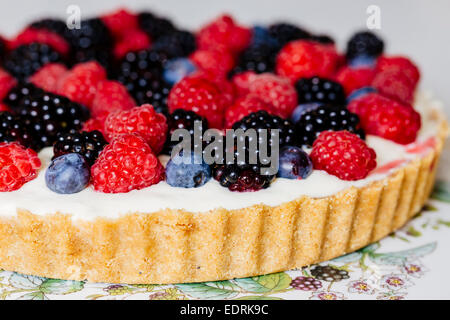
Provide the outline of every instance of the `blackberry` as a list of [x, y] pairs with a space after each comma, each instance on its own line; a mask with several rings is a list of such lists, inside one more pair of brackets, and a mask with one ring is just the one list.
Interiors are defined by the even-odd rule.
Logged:
[[5, 60], [4, 65], [5, 69], [17, 78], [23, 80], [24, 80], [38, 70], [47, 63], [56, 62], [63, 62], [62, 56], [48, 45], [40, 43], [32, 43], [30, 44], [22, 45], [11, 51]]
[[305, 112], [296, 124], [295, 124], [298, 141], [301, 146], [311, 147], [318, 136], [322, 131], [330, 130], [335, 131], [346, 130], [357, 135], [362, 139], [365, 139], [365, 134], [360, 125], [360, 121], [358, 116], [342, 106], [327, 105], [323, 105], [312, 110]]
[[53, 149], [54, 154], [53, 159], [65, 154], [72, 153], [77, 153], [83, 156], [86, 160], [89, 165], [92, 166], [107, 143], [102, 133], [96, 130], [89, 132], [84, 131], [80, 132], [72, 129], [67, 133], [59, 134], [55, 143]]
[[249, 47], [240, 54], [238, 59], [237, 66], [233, 69], [232, 73], [234, 74], [246, 71], [253, 71], [257, 73], [273, 72], [275, 65], [275, 61], [277, 50], [267, 45], [263, 44], [257, 44]]
[[279, 44], [279, 48], [283, 47], [284, 45], [293, 40], [306, 39], [310, 38], [310, 33], [307, 31], [296, 26], [292, 24], [286, 23], [277, 23], [269, 26], [269, 34], [277, 40]]
[[14, 87], [10, 90], [4, 99], [3, 102], [7, 105], [14, 109], [14, 108], [18, 107], [21, 101], [26, 97], [40, 93], [44, 93], [44, 91], [30, 83], [24, 83], [20, 82]]
[[0, 142], [11, 142], [16, 141], [23, 145], [23, 146], [33, 148], [33, 138], [30, 134], [27, 129], [22, 122], [20, 118], [14, 115], [9, 112], [3, 111], [5, 112], [0, 112]]
[[171, 141], [171, 136], [176, 129], [184, 129], [188, 130], [191, 136], [191, 140], [192, 146], [191, 150], [194, 150], [194, 125], [195, 121], [202, 121], [202, 135], [208, 128], [208, 123], [206, 118], [202, 117], [194, 112], [182, 109], [175, 109], [167, 118], [168, 128], [168, 132], [167, 140], [163, 149], [162, 153], [170, 155], [172, 151], [173, 147], [179, 143], [178, 141]]
[[316, 279], [323, 280], [329, 282], [335, 282], [350, 278], [349, 277], [349, 275], [347, 271], [338, 269], [334, 267], [330, 266], [324, 266], [316, 265], [311, 269], [311, 273]]
[[155, 16], [155, 15], [149, 12], [143, 12], [138, 15], [138, 19], [140, 28], [148, 34], [153, 40], [157, 40], [161, 36], [168, 34], [175, 30], [175, 28], [171, 21], [167, 19]]
[[316, 279], [312, 277], [299, 276], [292, 280], [291, 283], [292, 288], [296, 289], [297, 290], [310, 291], [314, 291], [318, 290], [322, 288], [322, 284], [321, 281]]
[[41, 29], [54, 32], [62, 36], [65, 36], [65, 33], [67, 28], [66, 23], [62, 20], [51, 18], [47, 18], [39, 20], [33, 22], [28, 26], [35, 29]]
[[213, 177], [219, 182], [221, 186], [226, 187], [231, 191], [243, 192], [256, 191], [269, 187], [274, 177], [273, 175], [261, 175], [259, 165], [252, 165], [223, 164], [213, 166]]
[[89, 117], [88, 109], [83, 106], [73, 102], [66, 98], [58, 95], [41, 91], [28, 96], [24, 96], [16, 106], [12, 107], [13, 112], [21, 118], [24, 125], [32, 134], [34, 147], [39, 150], [44, 147], [53, 145], [57, 138], [57, 134], [68, 132], [73, 129], [80, 130], [84, 121], [86, 121]]
[[128, 52], [124, 58], [118, 62], [116, 72], [116, 78], [120, 81], [124, 79], [130, 79], [135, 80], [143, 78], [149, 78], [162, 74], [164, 65], [168, 60], [167, 54], [163, 52], [152, 50], [139, 50], [141, 51]]
[[312, 36], [311, 36], [310, 40], [318, 42], [322, 44], [333, 44], [335, 43], [334, 39], [327, 35], [314, 35]]
[[158, 38], [153, 44], [152, 49], [158, 51], [162, 51], [166, 53], [169, 58], [174, 58], [187, 56], [191, 53], [196, 49], [196, 42], [195, 37], [191, 32], [177, 30], [170, 33], [164, 35]]
[[91, 61], [94, 60], [100, 63], [107, 71], [110, 75], [112, 68], [113, 64], [113, 57], [109, 49], [103, 49], [96, 47], [91, 47], [91, 48], [80, 50], [74, 50], [71, 54], [71, 63], [74, 64]]
[[71, 29], [65, 28], [65, 37], [71, 45], [75, 50], [82, 50], [94, 47], [98, 48], [105, 47], [110, 47], [112, 43], [112, 38], [108, 28], [106, 26], [101, 19], [97, 18], [91, 18], [93, 19], [82, 20], [79, 29]]
[[384, 49], [384, 45], [383, 41], [371, 32], [367, 31], [359, 32], [352, 36], [347, 45], [347, 49], [346, 56], [348, 60], [352, 60], [354, 58], [358, 56], [362, 56], [377, 57], [382, 54]]
[[295, 87], [298, 95], [298, 102], [299, 104], [315, 102], [331, 104], [336, 105], [341, 105], [345, 104], [346, 97], [342, 85], [334, 81], [322, 78], [316, 76], [309, 78], [301, 78], [295, 83]]

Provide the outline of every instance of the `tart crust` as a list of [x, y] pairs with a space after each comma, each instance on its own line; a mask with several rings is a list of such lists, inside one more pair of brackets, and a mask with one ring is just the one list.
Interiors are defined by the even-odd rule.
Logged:
[[257, 205], [236, 210], [217, 209], [206, 212], [193, 213], [182, 210], [163, 210], [158, 212], [129, 214], [113, 220], [98, 218], [92, 221], [73, 220], [70, 215], [59, 214], [36, 215], [31, 212], [21, 210], [14, 216], [0, 218], [0, 268], [44, 277], [97, 282], [126, 283], [176, 283], [220, 280], [252, 276], [298, 268], [330, 259], [354, 251], [380, 239], [402, 226], [419, 211], [429, 197], [434, 183], [438, 162], [448, 131], [447, 123], [441, 114], [435, 113], [439, 129], [435, 147], [426, 156], [413, 160], [384, 179], [360, 188], [352, 187], [332, 196], [320, 198], [302, 196], [295, 200], [275, 207]]

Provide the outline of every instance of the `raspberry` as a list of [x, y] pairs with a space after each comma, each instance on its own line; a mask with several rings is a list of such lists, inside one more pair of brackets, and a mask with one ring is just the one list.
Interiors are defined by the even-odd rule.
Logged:
[[257, 75], [249, 86], [249, 91], [254, 94], [258, 95], [260, 99], [274, 107], [275, 114], [284, 118], [288, 118], [297, 105], [297, 93], [294, 87], [288, 79], [268, 73]]
[[59, 89], [59, 94], [63, 95], [74, 101], [90, 107], [95, 96], [97, 86], [99, 82], [106, 79], [106, 72], [102, 66], [96, 62], [92, 61], [78, 64], [62, 79]]
[[104, 137], [106, 136], [105, 131], [104, 125], [104, 121], [99, 119], [91, 118], [84, 123], [82, 127], [82, 131], [90, 132], [93, 131], [98, 131], [102, 133]]
[[398, 56], [388, 57], [382, 56], [377, 60], [376, 69], [377, 72], [383, 72], [389, 70], [395, 70], [403, 74], [411, 81], [410, 84], [414, 88], [420, 79], [420, 72], [418, 68], [411, 60], [406, 57]]
[[18, 189], [27, 182], [32, 180], [37, 177], [37, 172], [41, 165], [41, 162], [36, 152], [31, 149], [27, 149], [19, 144], [14, 142], [10, 143], [0, 143], [0, 192], [10, 192]]
[[48, 30], [31, 28], [26, 28], [13, 39], [9, 44], [10, 49], [14, 49], [22, 45], [34, 43], [38, 43], [45, 44], [49, 46], [58, 52], [63, 55], [68, 55], [70, 47], [69, 44], [63, 37], [56, 33]]
[[276, 70], [277, 74], [288, 77], [293, 81], [300, 79], [298, 78], [317, 76], [328, 78], [332, 76], [339, 62], [339, 57], [333, 45], [325, 45], [311, 41], [297, 40], [289, 43], [281, 50], [276, 59]]
[[31, 83], [40, 88], [46, 91], [54, 93], [58, 92], [59, 83], [69, 70], [61, 63], [51, 63], [44, 66], [35, 73], [28, 79]]
[[365, 87], [370, 85], [374, 77], [375, 73], [374, 69], [368, 68], [351, 68], [347, 66], [340, 69], [335, 76], [336, 81], [340, 83], [343, 87], [346, 95], [349, 95], [353, 91], [360, 88]]
[[135, 107], [129, 110], [122, 111], [109, 115], [105, 123], [105, 129], [107, 137], [111, 140], [115, 137], [128, 133], [135, 133], [140, 135], [150, 146], [155, 154], [160, 154], [166, 138], [168, 126], [165, 118], [161, 113], [156, 113], [152, 105], [147, 104], [139, 107]]
[[114, 55], [116, 59], [122, 59], [128, 52], [135, 51], [143, 50], [149, 48], [151, 44], [151, 41], [148, 35], [144, 32], [140, 30], [129, 30], [124, 32], [123, 37], [115, 44], [114, 49]]
[[131, 30], [138, 30], [138, 16], [122, 8], [111, 13], [101, 16], [101, 19], [106, 26], [114, 37], [119, 38], [123, 38], [124, 34]]
[[376, 168], [376, 156], [375, 151], [356, 135], [347, 131], [322, 131], [314, 143], [310, 156], [315, 169], [320, 170], [324, 170], [329, 174], [334, 175], [343, 180], [357, 180], [365, 178], [372, 169]]
[[248, 94], [249, 92], [249, 88], [250, 84], [256, 77], [256, 73], [252, 71], [248, 71], [240, 73], [234, 75], [231, 80], [234, 87], [235, 93], [236, 91], [237, 96], [243, 96]]
[[205, 117], [212, 128], [221, 128], [225, 109], [229, 103], [229, 99], [224, 95], [216, 84], [202, 76], [190, 76], [184, 78], [175, 85], [170, 92], [168, 100], [169, 111], [172, 112], [177, 109], [182, 109], [194, 111], [201, 116]]
[[273, 106], [261, 100], [258, 96], [253, 94], [249, 94], [249, 95], [238, 98], [225, 112], [225, 128], [231, 128], [234, 123], [240, 120], [251, 113], [263, 110], [267, 111], [269, 113], [273, 113]]
[[236, 24], [230, 15], [222, 15], [209, 24], [200, 29], [197, 35], [197, 44], [200, 49], [225, 49], [231, 51], [229, 52], [238, 53], [247, 47], [251, 40], [251, 30], [245, 27]]
[[421, 125], [420, 115], [409, 105], [400, 103], [376, 93], [369, 93], [357, 99], [352, 100], [348, 106], [349, 111], [358, 114], [362, 126], [366, 133], [380, 136], [386, 139], [391, 140], [400, 144], [406, 144], [414, 142]]
[[104, 148], [99, 157], [91, 169], [92, 184], [95, 190], [106, 193], [121, 193], [128, 192], [132, 190], [145, 188], [157, 183], [164, 179], [164, 168], [150, 147], [141, 136], [131, 134], [124, 134], [111, 141], [111, 143]]
[[120, 111], [128, 110], [137, 105], [134, 100], [127, 91], [126, 87], [119, 82], [115, 81], [105, 80], [100, 82], [99, 81], [94, 99], [93, 100], [91, 108], [91, 115], [96, 118], [100, 120], [104, 120], [110, 114], [115, 112]]
[[7, 104], [1, 103], [0, 104], [0, 112], [4, 111], [8, 111], [9, 112], [10, 110], [9, 106], [5, 105]]
[[193, 52], [190, 56], [190, 58], [199, 68], [212, 73], [217, 74], [221, 76], [225, 76], [234, 66], [234, 58], [232, 54], [225, 50], [219, 50], [209, 49], [207, 50], [197, 50]]
[[0, 69], [0, 100], [2, 100], [7, 96], [9, 91], [15, 86], [17, 82], [13, 76], [12, 76], [7, 72], [2, 69]]
[[387, 69], [387, 70], [376, 74], [371, 84], [371, 86], [378, 90], [379, 93], [383, 95], [398, 101], [402, 103], [410, 104], [414, 101], [414, 96], [415, 86], [411, 85], [411, 81], [406, 74], [398, 70], [392, 69]]

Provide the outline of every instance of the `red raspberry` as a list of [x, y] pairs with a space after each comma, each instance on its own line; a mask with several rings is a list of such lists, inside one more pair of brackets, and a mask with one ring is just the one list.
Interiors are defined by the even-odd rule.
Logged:
[[355, 90], [366, 86], [370, 86], [373, 79], [375, 75], [375, 71], [370, 68], [359, 68], [355, 69], [347, 66], [340, 69], [337, 73], [335, 77], [336, 81], [340, 83], [343, 87], [346, 95], [348, 95]]
[[137, 105], [134, 100], [128, 92], [124, 85], [116, 81], [106, 80], [99, 82], [94, 99], [93, 100], [91, 110], [91, 115], [95, 118], [101, 120], [105, 120], [108, 115], [115, 112], [127, 110], [132, 108]]
[[218, 75], [224, 77], [225, 77], [230, 70], [234, 67], [235, 63], [234, 58], [232, 54], [225, 50], [216, 50], [211, 49], [207, 50], [197, 50], [191, 54], [190, 58], [195, 65], [201, 69]]
[[406, 57], [399, 56], [387, 57], [383, 56], [377, 59], [376, 69], [377, 73], [382, 72], [395, 70], [405, 75], [405, 78], [409, 79], [411, 85], [414, 89], [420, 79], [420, 72], [418, 68], [411, 60]]
[[203, 76], [189, 76], [176, 83], [169, 93], [168, 102], [169, 111], [172, 112], [177, 109], [183, 109], [193, 111], [207, 119], [210, 127], [215, 128], [222, 128], [223, 123], [224, 111], [230, 102], [230, 98], [226, 95], [223, 94], [218, 85]]
[[164, 168], [152, 150], [142, 137], [132, 134], [124, 134], [114, 139], [103, 150], [91, 169], [92, 183], [96, 191], [107, 193], [125, 193], [137, 189], [137, 190], [145, 188], [157, 183], [164, 179]]
[[243, 50], [249, 45], [251, 38], [251, 30], [245, 27], [237, 25], [231, 17], [227, 15], [222, 15], [209, 24], [200, 29], [197, 35], [197, 42], [199, 49], [213, 49], [228, 50], [233, 53], [237, 53]]
[[244, 96], [248, 94], [249, 92], [249, 87], [251, 82], [255, 79], [257, 75], [255, 72], [251, 71], [248, 71], [237, 74], [234, 75], [231, 80], [233, 85], [237, 96]]
[[45, 90], [49, 92], [58, 93], [59, 83], [61, 81], [68, 71], [68, 70], [63, 64], [59, 63], [49, 63], [44, 66], [31, 76], [28, 80], [36, 86]]
[[380, 136], [386, 139], [391, 140], [400, 144], [406, 144], [414, 142], [421, 125], [420, 114], [415, 111], [410, 105], [400, 103], [376, 93], [370, 93], [360, 98], [352, 100], [348, 106], [349, 111], [356, 113], [359, 116], [362, 126], [366, 133]]
[[15, 86], [17, 82], [16, 79], [4, 70], [0, 68], [0, 100], [3, 100], [11, 89]]
[[340, 59], [333, 45], [325, 45], [310, 41], [298, 40], [290, 42], [282, 48], [276, 59], [276, 70], [277, 74], [288, 77], [294, 82], [300, 78], [317, 76], [325, 78], [331, 77], [335, 71], [339, 63]]
[[67, 41], [63, 37], [56, 33], [51, 31], [40, 29], [27, 28], [20, 33], [14, 39], [9, 42], [9, 48], [14, 49], [21, 45], [28, 44], [35, 42], [46, 44], [63, 55], [67, 55], [69, 53], [70, 47]]
[[143, 137], [145, 141], [149, 144], [156, 155], [160, 153], [166, 139], [168, 127], [165, 116], [159, 113], [155, 112], [153, 106], [149, 104], [145, 104], [131, 109], [110, 114], [105, 121], [105, 129], [107, 137], [111, 140], [115, 137], [128, 133], [136, 133]]
[[138, 16], [130, 12], [125, 9], [121, 8], [111, 13], [101, 16], [101, 19], [112, 33], [114, 37], [118, 37], [122, 38], [124, 34], [131, 30], [135, 30], [138, 29]]
[[116, 59], [120, 59], [124, 57], [128, 52], [133, 51], [137, 51], [141, 50], [146, 49], [151, 46], [151, 41], [149, 36], [144, 32], [140, 30], [137, 29], [133, 30], [129, 30], [124, 32], [123, 37], [121, 37], [119, 41], [115, 44], [114, 49], [114, 55]]
[[5, 103], [4, 105], [4, 103], [0, 103], [0, 112], [5, 111], [10, 111], [9, 105], [8, 107]]
[[313, 144], [312, 151], [310, 155], [312, 161], [315, 169], [320, 170], [324, 170], [328, 173], [334, 175], [343, 180], [357, 180], [365, 178], [376, 166], [376, 153], [372, 148], [368, 147], [366, 143], [356, 135], [347, 131], [322, 131]]
[[83, 123], [82, 131], [85, 131], [90, 132], [96, 130], [101, 132], [105, 138], [107, 140], [108, 140], [106, 136], [104, 125], [104, 122], [105, 121], [94, 118], [92, 118]]
[[297, 93], [294, 87], [289, 80], [289, 79], [269, 73], [264, 73], [256, 76], [250, 84], [249, 89], [250, 93], [258, 95], [260, 99], [274, 107], [275, 114], [283, 118], [288, 118], [297, 105]]
[[412, 86], [411, 81], [406, 74], [398, 70], [392, 69], [387, 69], [384, 71], [376, 74], [376, 75], [372, 82], [372, 86], [376, 88], [382, 95], [386, 96], [403, 103], [411, 104], [414, 99], [415, 86]]
[[15, 142], [10, 143], [0, 143], [0, 192], [8, 192], [16, 190], [23, 186], [26, 183], [36, 178], [38, 169], [41, 167], [41, 162], [37, 154], [34, 150], [26, 148]]
[[96, 62], [92, 61], [78, 64], [66, 74], [66, 76], [62, 79], [58, 90], [59, 94], [63, 95], [76, 102], [83, 104], [88, 107], [91, 107], [96, 91], [97, 86], [99, 82], [106, 79], [106, 72], [102, 66]]
[[239, 98], [225, 111], [225, 128], [231, 128], [234, 123], [240, 120], [251, 113], [263, 110], [267, 111], [268, 113], [275, 114], [272, 105], [267, 103], [260, 99], [256, 94], [250, 94]]

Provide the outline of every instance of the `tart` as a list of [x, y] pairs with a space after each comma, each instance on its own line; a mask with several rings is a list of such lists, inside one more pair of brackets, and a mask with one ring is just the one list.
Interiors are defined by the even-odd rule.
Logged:
[[[115, 44], [116, 64], [131, 67], [130, 57], [154, 57], [171, 60], [190, 55], [198, 72], [172, 79], [190, 68], [168, 68], [166, 64], [147, 67], [164, 69], [156, 84], [144, 90], [168, 90], [168, 106], [156, 97], [146, 101], [141, 88], [122, 85], [130, 80], [123, 71], [114, 81], [105, 77], [109, 59], [93, 55], [103, 66], [95, 62], [80, 63], [69, 69], [60, 58], [67, 43], [80, 56], [88, 54], [87, 50], [77, 47], [78, 36], [61, 33], [55, 21], [37, 23], [14, 39], [18, 46], [8, 54], [5, 65], [11, 82], [3, 98], [7, 111], [0, 112], [5, 130], [1, 131], [0, 158], [0, 259], [0, 269], [53, 278], [121, 283], [174, 283], [211, 281], [252, 276], [298, 268], [344, 255], [379, 240], [401, 227], [419, 211], [428, 199], [434, 183], [439, 158], [448, 132], [447, 123], [439, 105], [429, 94], [415, 91], [419, 76], [417, 68], [406, 58], [382, 57], [383, 43], [372, 34], [361, 32], [349, 40], [346, 65], [341, 66], [331, 38], [311, 34], [293, 25], [275, 24], [261, 37], [261, 30], [242, 27], [225, 15], [200, 30], [196, 35], [198, 48], [192, 47], [191, 34], [147, 12], [136, 15], [124, 10], [85, 22], [83, 29], [95, 29], [100, 37], [89, 38], [94, 53]], [[189, 127], [192, 120], [200, 120], [216, 130], [228, 122], [238, 129], [256, 123], [270, 129], [280, 129], [280, 144], [293, 148], [306, 160], [295, 170], [269, 177], [261, 177], [251, 169], [233, 164], [178, 165], [163, 154], [174, 147], [166, 133], [176, 128]], [[240, 58], [228, 67], [227, 73], [233, 68], [233, 83], [218, 79], [226, 66], [215, 67], [207, 62], [221, 54], [210, 48], [219, 44]], [[15, 58], [25, 50], [36, 50], [42, 55], [54, 50], [53, 63], [42, 64], [37, 70], [29, 70]], [[131, 48], [120, 42], [129, 34], [122, 29], [128, 28], [136, 38], [152, 35], [154, 51], [136, 52], [150, 43], [133, 39]], [[312, 63], [296, 66], [291, 55], [305, 52]], [[265, 47], [273, 40], [279, 47], [256, 53], [257, 34]], [[306, 122], [320, 117], [313, 135], [305, 131]], [[50, 116], [53, 126], [43, 131], [27, 131], [46, 122]], [[195, 92], [198, 104], [192, 106], [185, 92]], [[330, 120], [336, 109], [342, 117], [337, 124]], [[163, 24], [172, 31], [166, 34], [153, 26]], [[27, 76], [34, 85], [18, 83], [13, 76], [19, 80]], [[125, 15], [132, 26], [118, 26]], [[43, 105], [62, 111], [48, 114]], [[380, 121], [386, 115], [399, 122]], [[259, 58], [262, 70], [252, 69]], [[317, 57], [330, 63], [315, 64]], [[91, 83], [96, 90], [82, 91]], [[273, 49], [277, 56], [275, 64], [272, 59]], [[230, 182], [233, 173], [239, 177]]]

